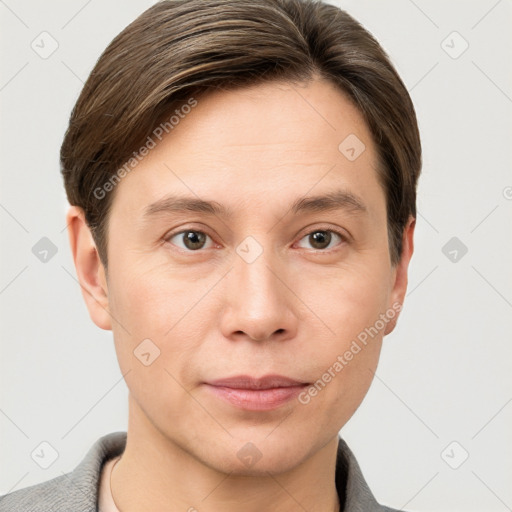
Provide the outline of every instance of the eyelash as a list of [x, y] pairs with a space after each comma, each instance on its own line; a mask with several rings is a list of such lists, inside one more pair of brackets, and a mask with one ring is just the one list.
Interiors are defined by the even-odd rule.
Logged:
[[[304, 234], [299, 240], [299, 242], [310, 235], [317, 232], [333, 233], [339, 237], [342, 241], [337, 245], [342, 245], [348, 242], [348, 237], [339, 231], [329, 228], [324, 228], [320, 227], [312, 230]], [[188, 228], [169, 234], [164, 238], [164, 242], [170, 243], [176, 247], [170, 240], [176, 236], [181, 235], [188, 232], [200, 233], [206, 235], [213, 241], [213, 237], [206, 232], [201, 230], [192, 228]], [[197, 253], [201, 252], [206, 249], [200, 249], [196, 250], [184, 249], [178, 246], [178, 250], [182, 252], [193, 253]], [[312, 249], [310, 250], [316, 253], [328, 253], [334, 250], [331, 248], [329, 249]]]

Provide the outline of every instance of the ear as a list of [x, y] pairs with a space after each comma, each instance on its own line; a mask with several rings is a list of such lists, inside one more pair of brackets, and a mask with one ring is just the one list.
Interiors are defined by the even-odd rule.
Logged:
[[71, 249], [79, 283], [81, 287], [83, 297], [92, 320], [100, 329], [111, 330], [112, 328], [109, 307], [107, 282], [104, 267], [100, 260], [92, 234], [86, 222], [83, 210], [75, 206], [71, 206], [66, 216], [67, 227]]
[[402, 242], [402, 254], [400, 260], [395, 267], [393, 273], [393, 286], [388, 307], [396, 310], [396, 304], [400, 303], [400, 308], [394, 318], [389, 320], [384, 331], [384, 335], [391, 333], [394, 329], [396, 325], [400, 311], [404, 301], [408, 282], [408, 271], [409, 263], [413, 253], [414, 247], [413, 239], [416, 219], [410, 215], [407, 225], [404, 230]]

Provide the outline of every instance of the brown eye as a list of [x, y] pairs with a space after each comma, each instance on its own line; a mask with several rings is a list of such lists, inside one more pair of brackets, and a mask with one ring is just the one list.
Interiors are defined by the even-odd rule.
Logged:
[[334, 231], [330, 230], [315, 230], [304, 237], [302, 240], [307, 240], [311, 247], [316, 250], [322, 250], [330, 247], [329, 246], [333, 240], [336, 240], [336, 236], [339, 240], [343, 241], [344, 239], [340, 234]]
[[331, 233], [324, 231], [318, 231], [309, 235], [309, 240], [312, 244], [315, 249], [323, 249], [329, 246], [331, 239]]
[[[177, 246], [183, 249], [187, 249], [191, 251], [196, 251], [204, 248], [206, 242], [209, 237], [208, 235], [200, 231], [190, 230], [185, 230], [170, 236], [167, 240]], [[171, 241], [176, 238], [182, 245], [178, 243]]]

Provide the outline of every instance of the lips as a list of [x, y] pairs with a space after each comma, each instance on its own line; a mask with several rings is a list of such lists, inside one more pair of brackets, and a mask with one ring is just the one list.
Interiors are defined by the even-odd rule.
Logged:
[[245, 375], [238, 376], [215, 380], [205, 383], [206, 389], [215, 397], [237, 408], [252, 411], [269, 411], [280, 407], [296, 398], [309, 384], [302, 381], [279, 375], [268, 375], [263, 377], [257, 378]]
[[257, 378], [245, 375], [241, 375], [207, 382], [209, 385], [236, 389], [257, 390], [271, 389], [276, 388], [283, 388], [297, 386], [302, 386], [309, 383], [302, 381], [280, 375], [274, 374]]

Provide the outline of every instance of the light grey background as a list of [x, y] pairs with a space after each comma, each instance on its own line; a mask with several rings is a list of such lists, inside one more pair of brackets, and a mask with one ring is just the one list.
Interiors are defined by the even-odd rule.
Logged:
[[[511, 145], [512, 139], [512, 6], [510, 0], [394, 0], [336, 1], [366, 26], [389, 53], [410, 92], [418, 114], [425, 161], [419, 187], [417, 228], [407, 298], [397, 329], [385, 338], [380, 365], [368, 396], [341, 433], [358, 457], [368, 482], [380, 502], [411, 511], [512, 511], [512, 339], [512, 273], [511, 269], [512, 201]], [[153, 2], [146, 0], [115, 1], [85, 0], [24, 1], [0, 0], [2, 58], [0, 80], [1, 165], [0, 214], [1, 246], [0, 307], [1, 323], [0, 396], [0, 495], [68, 472], [78, 464], [95, 440], [103, 434], [127, 428], [127, 389], [118, 367], [110, 332], [99, 330], [89, 319], [76, 278], [65, 227], [67, 204], [59, 171], [58, 152], [72, 107], [97, 58], [114, 36]], [[30, 454], [46, 440], [59, 454], [48, 470], [37, 466]], [[31, 249], [43, 237], [48, 237], [59, 251], [44, 264]], [[45, 30], [59, 43], [56, 51], [44, 60], [30, 45], [51, 49], [51, 39], [39, 35]], [[455, 236], [469, 251], [453, 263], [453, 247], [441, 250]], [[460, 463], [466, 451], [470, 456], [457, 470], [451, 467]], [[455, 59], [466, 40], [468, 49]]]

